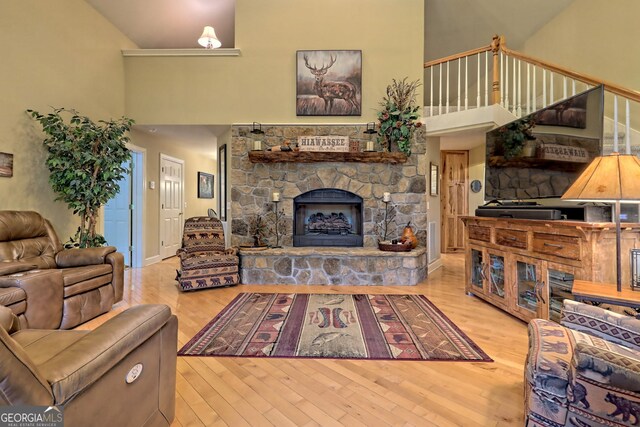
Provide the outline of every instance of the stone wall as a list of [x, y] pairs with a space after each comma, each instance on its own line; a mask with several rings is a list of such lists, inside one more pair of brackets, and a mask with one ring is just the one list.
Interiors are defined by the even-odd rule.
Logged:
[[[286, 233], [281, 243], [286, 247], [292, 245], [293, 211], [293, 198], [305, 192], [321, 188], [336, 188], [352, 192], [363, 198], [364, 206], [363, 219], [365, 247], [376, 247], [378, 239], [374, 232], [374, 224], [384, 210], [383, 193], [389, 192], [397, 213], [396, 218], [397, 232], [389, 238], [399, 237], [404, 226], [410, 221], [422, 247], [426, 245], [427, 214], [426, 205], [426, 177], [428, 166], [425, 154], [426, 138], [423, 127], [417, 129], [412, 146], [412, 154], [405, 164], [338, 162], [296, 163], [251, 163], [248, 154], [253, 140], [250, 126], [237, 125], [232, 128], [230, 181], [231, 185], [231, 245], [250, 245], [254, 242], [249, 230], [250, 222], [257, 215], [263, 215], [272, 209], [271, 194], [276, 191], [280, 193], [282, 202], [278, 207], [286, 212], [284, 218]], [[262, 130], [266, 133], [262, 139], [264, 148], [278, 146], [287, 141], [295, 144], [298, 136], [328, 135], [349, 136], [351, 140], [362, 144], [368, 139], [363, 133], [366, 125], [263, 125]], [[275, 237], [271, 237], [266, 243], [275, 244]]]

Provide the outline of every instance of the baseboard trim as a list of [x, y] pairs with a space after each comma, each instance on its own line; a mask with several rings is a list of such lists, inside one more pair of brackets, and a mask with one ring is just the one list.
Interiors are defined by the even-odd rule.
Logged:
[[428, 265], [428, 272], [430, 273], [441, 267], [442, 267], [443, 263], [442, 258], [440, 257], [438, 258]]
[[146, 266], [157, 263], [162, 261], [162, 259], [159, 254], [155, 256], [144, 259], [144, 266]]

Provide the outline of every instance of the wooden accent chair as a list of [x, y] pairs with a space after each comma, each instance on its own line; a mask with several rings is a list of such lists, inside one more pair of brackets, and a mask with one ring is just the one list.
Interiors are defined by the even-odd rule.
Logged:
[[217, 218], [211, 217], [193, 217], [186, 220], [183, 234], [182, 247], [176, 252], [180, 259], [180, 269], [177, 273], [177, 280], [182, 291], [235, 285], [239, 283], [239, 259], [236, 248], [225, 249], [225, 237], [221, 221]]
[[536, 318], [529, 323], [529, 350], [525, 366], [525, 423], [526, 427], [539, 426], [593, 426], [597, 425], [618, 426], [638, 425], [640, 414], [640, 320], [571, 300], [564, 300], [560, 324]]

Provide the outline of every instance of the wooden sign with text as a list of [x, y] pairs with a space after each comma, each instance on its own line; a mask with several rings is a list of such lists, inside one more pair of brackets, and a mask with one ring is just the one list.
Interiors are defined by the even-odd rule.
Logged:
[[350, 152], [349, 137], [345, 136], [298, 136], [298, 145], [299, 151], [326, 152]]

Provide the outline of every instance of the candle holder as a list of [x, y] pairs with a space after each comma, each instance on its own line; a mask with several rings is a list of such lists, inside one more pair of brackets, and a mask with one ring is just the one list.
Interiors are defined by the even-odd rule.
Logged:
[[375, 151], [374, 147], [374, 143], [371, 139], [373, 134], [377, 133], [375, 129], [375, 124], [374, 122], [370, 122], [366, 124], [366, 129], [363, 133], [367, 135], [366, 148], [362, 151], [369, 152], [373, 152]]
[[271, 248], [282, 248], [282, 247], [279, 242], [280, 238], [280, 234], [278, 228], [278, 226], [284, 215], [284, 211], [280, 211], [278, 210], [278, 206], [280, 202], [279, 198], [274, 200], [273, 199], [274, 209], [274, 224], [276, 240], [276, 244]]
[[252, 127], [251, 134], [253, 134], [253, 144], [252, 151], [261, 151], [262, 149], [262, 143], [261, 138], [264, 134], [264, 131], [261, 130], [261, 124], [257, 122], [253, 122]]

